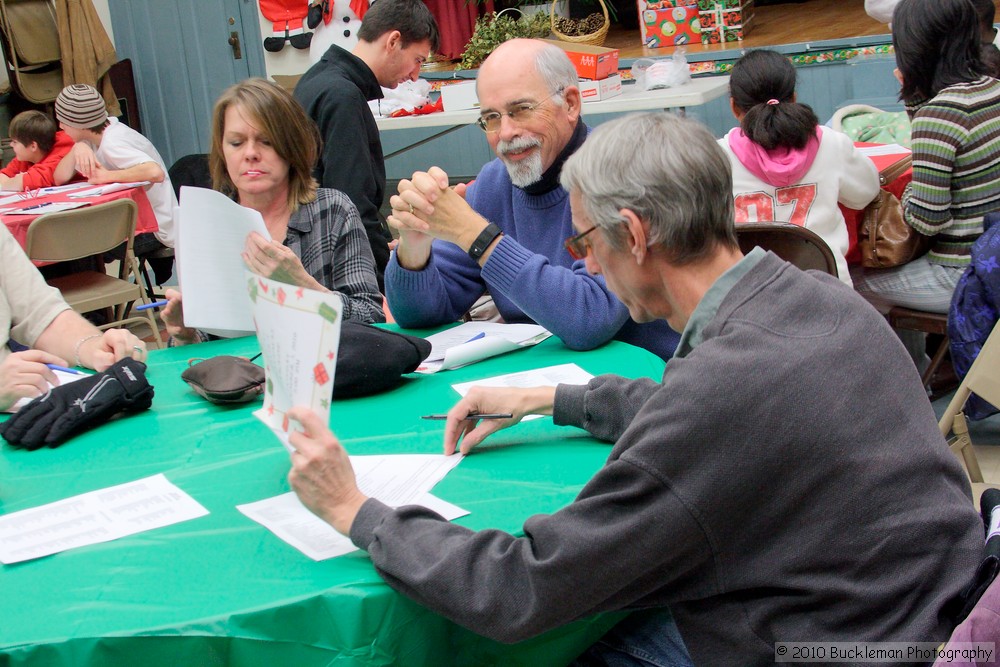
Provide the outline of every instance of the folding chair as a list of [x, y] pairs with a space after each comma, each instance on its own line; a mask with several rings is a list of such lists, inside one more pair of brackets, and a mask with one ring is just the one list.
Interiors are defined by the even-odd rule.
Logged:
[[939, 422], [940, 431], [946, 438], [952, 435], [949, 439], [950, 449], [963, 461], [972, 482], [983, 483], [983, 476], [974, 451], [965, 416], [962, 411], [971, 392], [995, 406], [1000, 407], [1000, 326], [995, 326], [946, 409]]
[[930, 363], [924, 371], [921, 377], [922, 383], [927, 390], [931, 389], [930, 384], [940, 366], [948, 354], [950, 342], [947, 329], [947, 315], [925, 311], [916, 310], [894, 305], [886, 315], [889, 324], [895, 329], [916, 331], [926, 334], [935, 334], [941, 337], [940, 341]]
[[57, 262], [75, 260], [108, 252], [124, 243], [126, 248], [117, 278], [98, 271], [84, 271], [48, 280], [49, 284], [59, 289], [67, 303], [78, 312], [83, 313], [114, 307], [113, 321], [98, 327], [104, 329], [134, 323], [148, 323], [158, 344], [162, 347], [162, 339], [151, 310], [146, 310], [144, 315], [128, 315], [133, 302], [150, 303], [149, 298], [141, 282], [138, 264], [133, 252], [132, 244], [137, 218], [137, 207], [134, 201], [127, 198], [93, 206], [42, 215], [32, 221], [27, 231], [26, 252], [33, 261]]
[[737, 238], [742, 252], [747, 253], [756, 246], [775, 253], [780, 258], [803, 270], [819, 270], [838, 277], [836, 261], [831, 250], [824, 240], [812, 231], [800, 226], [781, 222], [764, 222], [762, 223], [742, 223], [736, 225]]
[[63, 87], [63, 76], [58, 31], [54, 6], [50, 0], [0, 0], [0, 37], [3, 43], [5, 64], [10, 81], [20, 96], [31, 102], [45, 104], [54, 101]]

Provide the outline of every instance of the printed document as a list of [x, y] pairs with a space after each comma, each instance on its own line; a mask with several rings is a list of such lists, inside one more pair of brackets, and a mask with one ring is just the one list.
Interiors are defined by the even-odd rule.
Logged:
[[208, 511], [188, 495], [167, 480], [163, 474], [83, 494], [31, 509], [16, 512], [0, 517], [0, 562], [10, 564], [45, 556], [81, 546], [100, 543], [207, 515]]
[[82, 190], [71, 192], [67, 196], [73, 198], [93, 197], [133, 188], [150, 186], [152, 184], [148, 181], [139, 181], [141, 182], [112, 183], [95, 186]]
[[254, 230], [269, 240], [270, 236], [259, 212], [239, 205], [221, 193], [207, 189], [184, 186], [181, 190], [176, 251], [179, 281], [183, 294], [184, 325], [226, 337], [247, 335], [255, 331], [244, 275], [246, 268], [242, 256], [247, 236]]
[[473, 386], [488, 387], [526, 388], [544, 386], [555, 386], [559, 384], [587, 384], [594, 376], [573, 363], [559, 365], [487, 378], [453, 385], [454, 389], [462, 396], [466, 395]]
[[290, 451], [288, 437], [292, 431], [301, 429], [287, 418], [286, 413], [290, 408], [301, 405], [311, 407], [324, 423], [328, 422], [340, 337], [343, 304], [339, 295], [294, 286], [264, 278], [244, 269], [243, 273], [266, 371], [266, 378], [263, 407], [253, 414], [266, 423]]
[[534, 345], [553, 335], [542, 326], [529, 324], [510, 324], [486, 322], [468, 322], [430, 336], [426, 340], [432, 344], [432, 351], [416, 372], [429, 373], [456, 368], [521, 348]]
[[[386, 455], [382, 456], [350, 456], [359, 488], [365, 495], [375, 498], [390, 506], [419, 505], [429, 508], [449, 521], [469, 513], [428, 493], [430, 489], [463, 459], [458, 455]], [[247, 517], [259, 523], [287, 543], [315, 561], [328, 559], [358, 550], [347, 536], [343, 536], [301, 504], [293, 491], [279, 496], [236, 507]]]

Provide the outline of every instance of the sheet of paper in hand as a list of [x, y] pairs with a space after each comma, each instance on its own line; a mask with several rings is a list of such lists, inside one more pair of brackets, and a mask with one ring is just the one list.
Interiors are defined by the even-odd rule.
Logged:
[[270, 236], [259, 212], [239, 205], [221, 193], [208, 189], [183, 186], [181, 193], [178, 222], [177, 255], [178, 272], [183, 299], [184, 325], [225, 337], [248, 335], [254, 332], [253, 318], [242, 275], [246, 268], [242, 256], [247, 237], [253, 230], [270, 240]]
[[254, 320], [266, 371], [264, 405], [253, 414], [271, 428], [287, 449], [292, 450], [288, 440], [290, 433], [302, 428], [286, 416], [287, 411], [294, 406], [308, 406], [318, 414], [325, 424], [328, 420], [339, 344], [343, 305], [339, 295], [320, 292], [267, 279], [245, 270], [244, 275], [252, 306]]

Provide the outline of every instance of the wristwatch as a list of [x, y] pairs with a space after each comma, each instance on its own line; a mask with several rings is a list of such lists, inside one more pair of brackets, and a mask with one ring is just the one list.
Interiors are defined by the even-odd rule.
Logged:
[[493, 241], [502, 234], [502, 230], [494, 223], [489, 223], [472, 244], [468, 250], [468, 254], [474, 261], [478, 261]]

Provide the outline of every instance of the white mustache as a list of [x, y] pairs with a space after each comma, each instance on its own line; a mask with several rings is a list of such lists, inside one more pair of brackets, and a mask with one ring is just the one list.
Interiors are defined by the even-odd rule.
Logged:
[[498, 151], [503, 154], [522, 152], [527, 149], [540, 146], [540, 140], [528, 137], [521, 137], [510, 140], [500, 140], [497, 145]]

